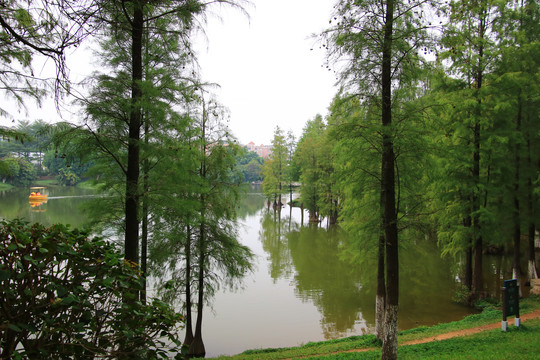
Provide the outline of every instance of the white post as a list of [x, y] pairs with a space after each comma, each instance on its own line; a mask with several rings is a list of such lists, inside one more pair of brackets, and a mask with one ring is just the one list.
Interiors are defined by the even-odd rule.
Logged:
[[521, 322], [519, 317], [517, 317], [516, 316], [515, 321], [514, 323], [515, 327], [519, 327]]
[[508, 325], [508, 321], [504, 321], [504, 320], [501, 322], [502, 326], [502, 331], [505, 332], [507, 331]]

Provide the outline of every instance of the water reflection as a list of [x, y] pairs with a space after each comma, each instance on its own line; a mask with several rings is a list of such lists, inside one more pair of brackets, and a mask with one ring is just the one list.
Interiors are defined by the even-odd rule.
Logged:
[[[307, 224], [302, 227], [300, 209], [293, 209], [292, 214], [287, 206], [280, 211], [272, 208], [262, 211], [260, 223], [259, 238], [268, 257], [268, 271], [275, 284], [279, 279], [290, 279], [296, 296], [304, 302], [312, 302], [321, 314], [320, 325], [324, 338], [334, 338], [373, 331], [375, 319], [375, 305], [376, 273], [375, 252], [361, 261], [362, 266], [351, 263], [343, 254], [342, 247], [347, 241], [347, 234], [337, 226], [325, 227]], [[452, 299], [455, 292], [459, 269], [451, 259], [442, 259], [436, 243], [428, 239], [423, 238], [408, 241], [400, 250], [400, 330], [422, 325], [429, 325], [458, 319], [470, 313], [471, 309], [454, 303]]]
[[347, 335], [355, 328], [363, 333], [368, 331], [367, 322], [363, 317], [371, 311], [363, 308], [371, 303], [362, 290], [363, 284], [358, 280], [361, 278], [359, 269], [340, 260], [339, 255], [339, 246], [345, 234], [336, 227], [327, 230], [311, 225], [289, 233], [287, 237], [293, 265], [296, 273], [294, 277], [297, 296], [306, 301], [312, 301], [322, 315], [321, 326], [325, 338], [334, 338]]

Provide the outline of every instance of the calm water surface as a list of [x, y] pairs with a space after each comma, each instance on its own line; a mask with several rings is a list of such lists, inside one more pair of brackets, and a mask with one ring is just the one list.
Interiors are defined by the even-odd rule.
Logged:
[[0, 218], [9, 219], [19, 218], [31, 222], [39, 222], [45, 224], [50, 224], [59, 223], [70, 224], [74, 227], [80, 227], [87, 223], [87, 218], [80, 210], [80, 205], [95, 195], [95, 191], [73, 187], [55, 186], [46, 187], [45, 193], [48, 195], [47, 201], [40, 204], [31, 204], [28, 199], [30, 192], [29, 188], [16, 188], [6, 191], [0, 191]]
[[[366, 259], [361, 266], [352, 265], [343, 258], [340, 246], [346, 235], [337, 227], [328, 228], [301, 224], [302, 216], [299, 208], [283, 207], [281, 214], [265, 208], [263, 195], [254, 188], [241, 209], [242, 214], [240, 239], [257, 255], [255, 272], [244, 281], [245, 287], [233, 293], [224, 291], [217, 294], [211, 311], [206, 311], [203, 329], [203, 336], [208, 356], [239, 353], [247, 349], [274, 347], [294, 346], [314, 341], [374, 332], [375, 318], [376, 263], [374, 251], [372, 259]], [[424, 240], [419, 241], [402, 249], [400, 255], [400, 304], [399, 325], [401, 329], [455, 320], [471, 313], [471, 309], [453, 303], [452, 299], [456, 286], [456, 264], [449, 259], [442, 259], [435, 243]], [[304, 222], [308, 219], [306, 212]]]
[[[352, 265], [343, 258], [341, 247], [346, 235], [337, 227], [328, 228], [303, 224], [300, 209], [284, 206], [280, 214], [264, 207], [264, 197], [258, 188], [252, 188], [239, 208], [241, 219], [240, 240], [256, 254], [256, 270], [244, 280], [244, 287], [234, 292], [222, 291], [217, 293], [211, 309], [207, 308], [203, 324], [203, 336], [208, 356], [239, 353], [247, 349], [274, 347], [295, 346], [308, 342], [373, 332], [375, 320], [375, 304], [376, 274], [375, 249], [358, 265]], [[470, 313], [471, 309], [452, 303], [460, 264], [451, 259], [441, 259], [435, 242], [420, 239], [400, 248], [400, 302], [399, 325], [400, 329], [456, 320]], [[28, 203], [28, 189], [17, 189], [0, 193], [0, 218], [24, 218], [32, 222], [52, 223], [63, 222], [75, 227], [84, 225], [86, 219], [79, 209], [79, 205], [95, 194], [91, 191], [68, 187], [50, 187], [48, 202], [34, 208]], [[500, 270], [509, 267], [509, 261], [499, 257], [485, 259], [486, 284], [498, 290], [502, 278], [508, 274]]]

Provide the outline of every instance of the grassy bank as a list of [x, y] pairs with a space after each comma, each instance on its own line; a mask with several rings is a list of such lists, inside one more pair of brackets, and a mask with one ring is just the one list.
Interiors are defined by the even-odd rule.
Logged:
[[80, 182], [76, 185], [76, 186], [83, 189], [87, 189], [94, 190], [98, 189], [99, 185], [96, 185], [93, 180], [88, 180]]
[[33, 182], [34, 185], [35, 183], [35, 186], [46, 186], [44, 187], [51, 186], [57, 186], [59, 185], [56, 179], [41, 179]]
[[[540, 319], [529, 320], [516, 329], [513, 325], [513, 318], [510, 318], [508, 331], [504, 333], [499, 328], [482, 332], [464, 337], [457, 337], [442, 341], [436, 341], [415, 345], [399, 346], [399, 359], [538, 359], [540, 355]], [[222, 356], [217, 359], [244, 360], [264, 360], [287, 359], [305, 357], [312, 359], [336, 360], [349, 359], [381, 359], [380, 342], [372, 335], [365, 335], [308, 344], [302, 346], [290, 348], [250, 350], [235, 356]], [[449, 323], [440, 324], [430, 327], [421, 327], [400, 332], [398, 339], [399, 345], [415, 340], [429, 338], [446, 333], [473, 328], [488, 324], [500, 322], [502, 318], [502, 312], [499, 307], [486, 304], [482, 313], [468, 316], [461, 320]], [[540, 297], [534, 296], [528, 299], [523, 299], [520, 305], [521, 309], [520, 313], [524, 314], [540, 309]], [[360, 349], [370, 349], [364, 352], [350, 352]]]
[[1, 183], [0, 181], [0, 191], [8, 190], [12, 188], [13, 188], [13, 186], [9, 184]]

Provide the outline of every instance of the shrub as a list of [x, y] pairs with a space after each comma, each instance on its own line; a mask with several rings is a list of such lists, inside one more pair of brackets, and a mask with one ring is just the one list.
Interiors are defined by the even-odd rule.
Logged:
[[17, 220], [0, 223], [0, 331], [1, 358], [70, 358], [83, 359], [104, 358], [141, 358], [146, 359], [173, 358], [180, 353], [180, 341], [176, 338], [183, 319], [166, 304], [153, 298], [148, 305], [142, 304], [136, 295], [141, 288], [141, 282], [135, 268], [125, 263], [121, 254], [115, 246], [99, 237], [89, 238], [86, 231], [72, 230], [63, 225], [45, 226], [38, 224], [32, 225]]
[[62, 168], [59, 171], [58, 176], [57, 174], [56, 179], [61, 185], [70, 186], [74, 186], [78, 183], [80, 182], [80, 178], [72, 171], [68, 169]]

